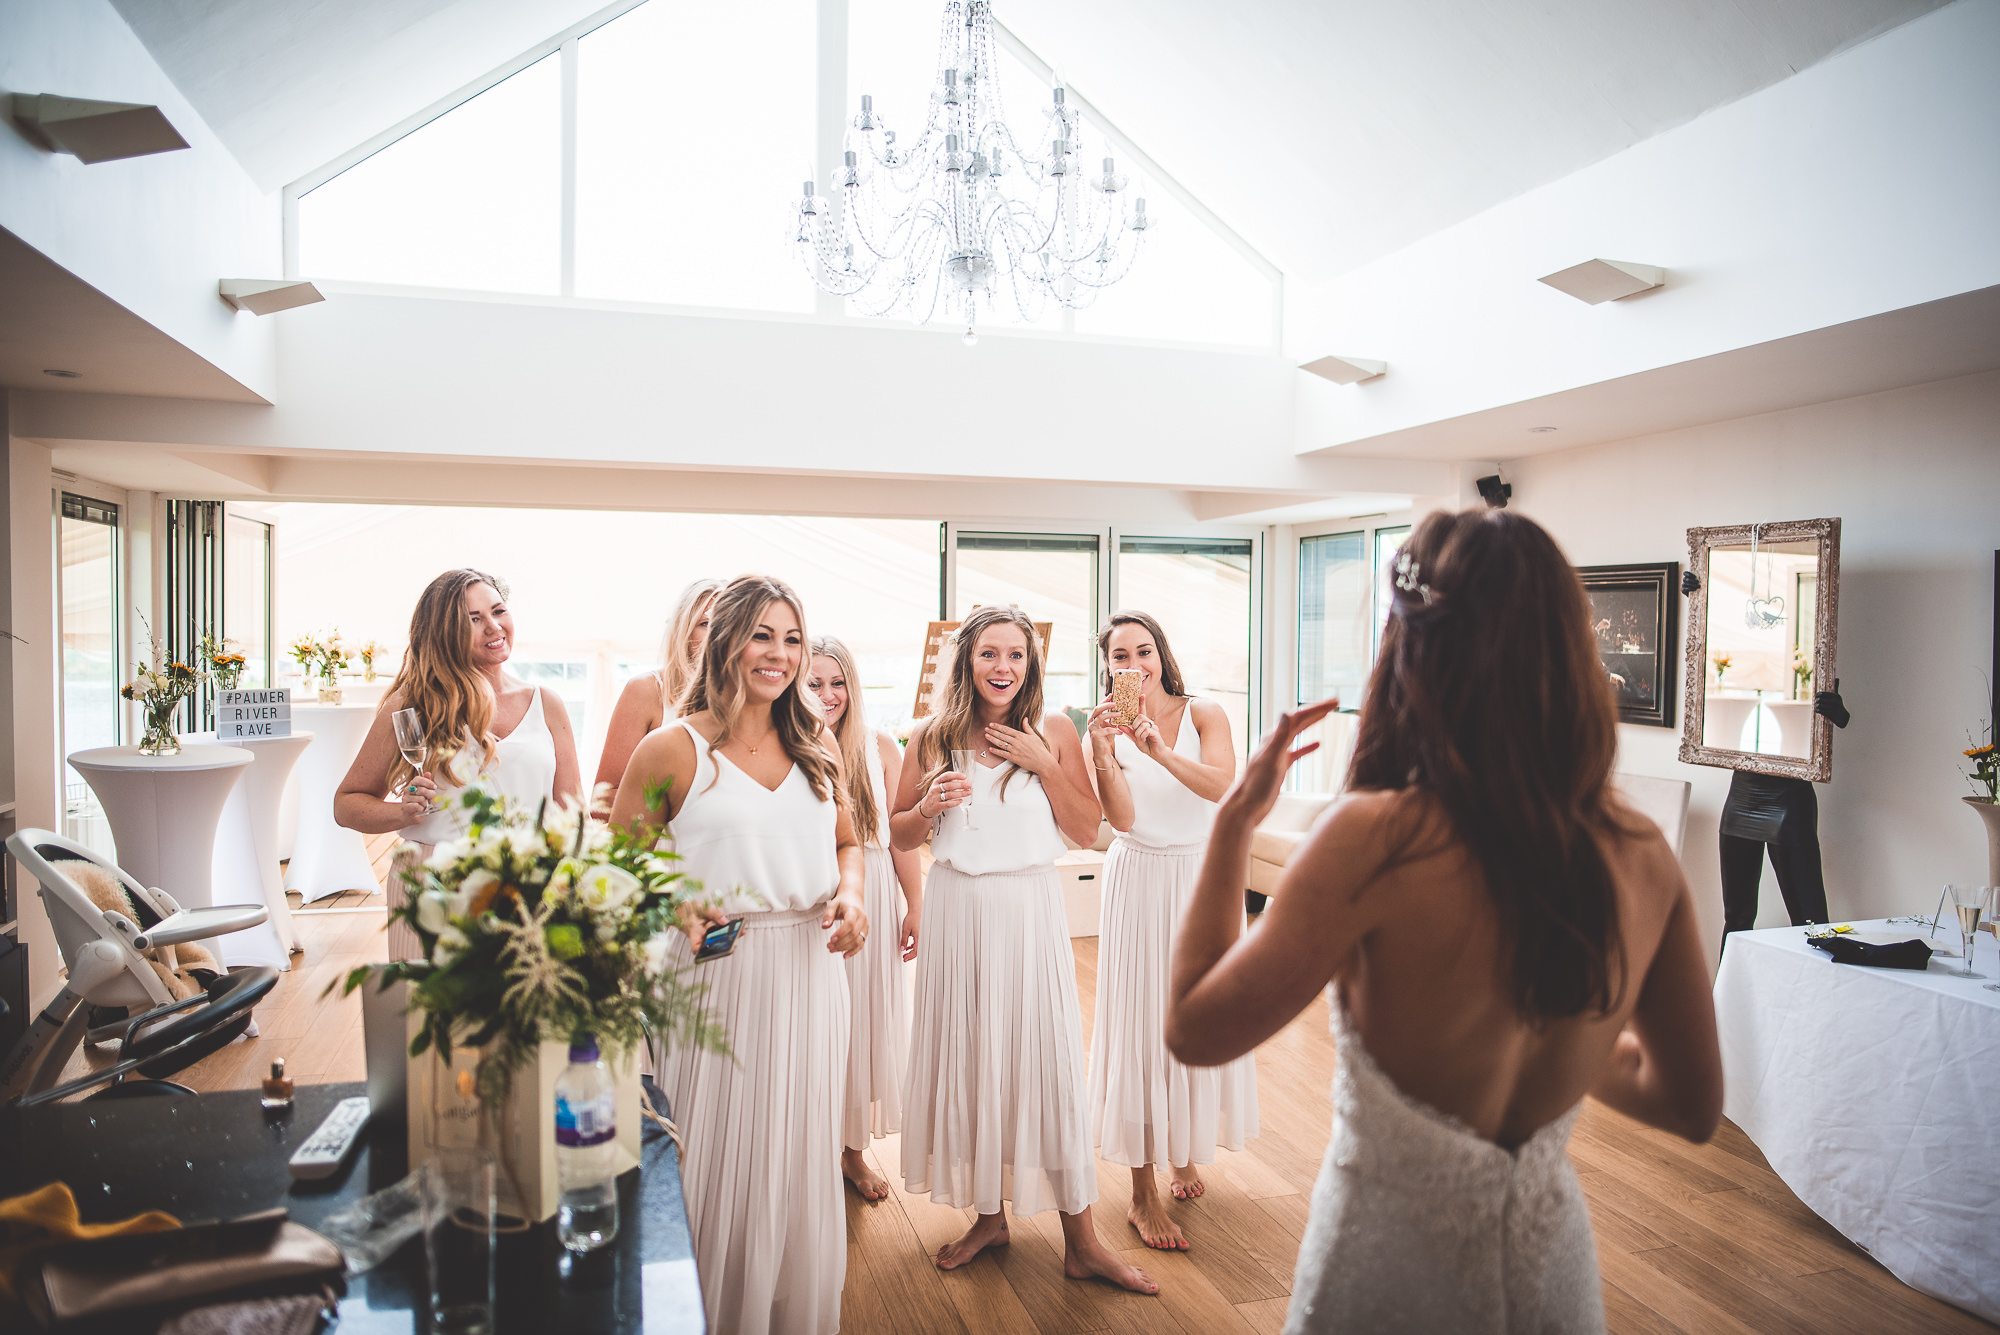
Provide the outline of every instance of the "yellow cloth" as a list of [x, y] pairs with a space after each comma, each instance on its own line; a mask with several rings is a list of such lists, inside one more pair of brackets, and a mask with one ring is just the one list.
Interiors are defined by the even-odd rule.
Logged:
[[125, 1234], [141, 1234], [177, 1229], [182, 1225], [174, 1216], [160, 1211], [148, 1211], [121, 1221], [103, 1224], [82, 1224], [75, 1199], [67, 1184], [55, 1181], [33, 1192], [0, 1201], [0, 1311], [9, 1310], [17, 1303], [16, 1276], [20, 1268], [39, 1252], [62, 1243]]

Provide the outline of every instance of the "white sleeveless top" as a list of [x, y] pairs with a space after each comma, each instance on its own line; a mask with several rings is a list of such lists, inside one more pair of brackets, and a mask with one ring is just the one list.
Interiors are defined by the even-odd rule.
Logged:
[[876, 836], [865, 846], [871, 848], [888, 848], [888, 824], [891, 807], [882, 757], [881, 744], [886, 734], [871, 730], [866, 737], [866, 764], [878, 816]]
[[497, 742], [495, 758], [475, 772], [472, 767], [483, 760], [483, 748], [471, 735], [449, 761], [450, 774], [433, 771], [441, 806], [402, 834], [410, 842], [433, 845], [465, 836], [471, 814], [456, 801], [458, 790], [479, 778], [531, 816], [544, 799], [552, 798], [557, 764], [553, 737], [545, 719], [542, 688], [537, 687], [527, 712], [512, 732]]
[[[1132, 739], [1121, 735], [1114, 740], [1114, 756], [1121, 765], [1133, 800], [1134, 816], [1131, 829], [1119, 835], [1135, 845], [1161, 850], [1203, 844], [1210, 835], [1218, 805], [1197, 795], [1161, 764], [1145, 754]], [[1201, 745], [1190, 702], [1184, 709], [1173, 751], [1189, 760], [1200, 761]]]
[[931, 849], [936, 860], [967, 876], [1022, 871], [1047, 867], [1067, 851], [1056, 824], [1050, 804], [1039, 777], [1024, 770], [1014, 772], [1002, 801], [1001, 777], [1009, 767], [973, 765], [971, 803], [942, 813]]
[[839, 887], [835, 802], [817, 798], [802, 770], [795, 763], [776, 790], [767, 789], [713, 749], [694, 728], [683, 726], [695, 745], [697, 760], [694, 778], [680, 810], [670, 822], [669, 832], [682, 859], [681, 868], [730, 914], [802, 911], [826, 902]]

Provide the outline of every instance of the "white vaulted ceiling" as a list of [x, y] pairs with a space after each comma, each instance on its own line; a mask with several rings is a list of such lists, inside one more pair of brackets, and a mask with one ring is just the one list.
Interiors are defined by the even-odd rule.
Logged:
[[[1939, 6], [1942, 0], [1542, 0], [1235, 0], [997, 0], [994, 13], [1288, 276], [1309, 281], [1334, 276], [1741, 97]], [[259, 184], [269, 190], [295, 179], [603, 7], [603, 0], [113, 0], [134, 30]]]

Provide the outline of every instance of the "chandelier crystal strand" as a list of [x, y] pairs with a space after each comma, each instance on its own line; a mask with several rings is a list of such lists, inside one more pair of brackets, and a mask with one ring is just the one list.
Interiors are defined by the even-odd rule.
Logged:
[[1143, 198], [1132, 198], [1112, 156], [1091, 173], [1083, 117], [1057, 85], [1030, 153], [1017, 141], [1006, 118], [997, 74], [998, 54], [988, 0], [948, 0], [940, 24], [938, 64], [922, 127], [913, 140], [901, 139], [867, 93], [844, 135], [842, 162], [832, 170], [830, 200], [809, 180], [797, 208], [795, 244], [808, 272], [822, 289], [848, 299], [864, 315], [884, 316], [903, 311], [919, 323], [963, 315], [966, 342], [975, 342], [980, 301], [991, 315], [1003, 300], [1027, 324], [1040, 320], [1050, 305], [1076, 310], [1092, 305], [1100, 291], [1128, 276], [1150, 223]]

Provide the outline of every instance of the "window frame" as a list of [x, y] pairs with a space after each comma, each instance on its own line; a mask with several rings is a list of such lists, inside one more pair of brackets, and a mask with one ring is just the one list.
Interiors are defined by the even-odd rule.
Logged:
[[[299, 200], [313, 190], [545, 58], [561, 56], [560, 278], [556, 295], [481, 291], [480, 295], [516, 302], [848, 325], [879, 325], [882, 319], [848, 315], [843, 300], [821, 292], [813, 313], [695, 306], [576, 296], [578, 40], [650, 0], [618, 0], [506, 61], [421, 110], [284, 186], [281, 192], [282, 271], [285, 278], [305, 278], [299, 268]], [[1249, 355], [1279, 354], [1284, 345], [1285, 274], [1109, 120], [1074, 84], [1064, 81], [1067, 103], [1081, 111], [1104, 144], [1143, 174], [1271, 283], [1269, 340], [1256, 346], [1077, 332], [1072, 312], [1064, 310], [1060, 328], [992, 326], [981, 329], [1005, 337], [1056, 338], [1118, 344], [1228, 351]], [[836, 160], [847, 116], [847, 0], [815, 0], [819, 41], [814, 136], [817, 160]], [[1045, 83], [1055, 82], [1055, 68], [996, 18], [993, 22], [996, 41]], [[324, 279], [346, 291], [448, 296], [460, 294], [456, 289]], [[786, 186], [773, 184], [775, 205]]]

